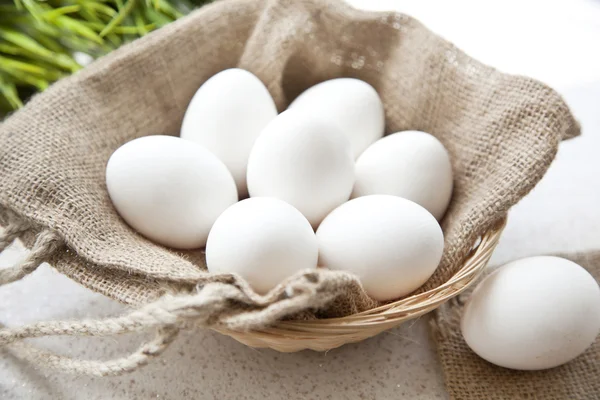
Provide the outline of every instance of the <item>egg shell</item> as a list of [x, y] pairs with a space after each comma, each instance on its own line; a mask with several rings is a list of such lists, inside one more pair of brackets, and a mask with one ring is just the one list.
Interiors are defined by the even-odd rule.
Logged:
[[276, 106], [269, 92], [262, 82], [250, 72], [241, 69], [233, 68], [221, 72], [208, 79], [198, 90], [193, 97], [185, 113], [181, 129], [181, 138], [195, 142], [204, 146], [218, 157], [228, 168], [235, 179], [239, 195], [244, 198], [247, 194], [246, 179], [246, 170], [249, 154], [256, 139], [262, 130], [277, 114]]
[[316, 232], [320, 254], [319, 264], [334, 270], [346, 270], [358, 276], [367, 294], [375, 300], [384, 301], [396, 299], [412, 292], [421, 286], [433, 274], [441, 259], [444, 243], [442, 230], [436, 220], [427, 210], [415, 203], [399, 197], [387, 195], [370, 195], [351, 200], [337, 208], [325, 218]]
[[117, 211], [126, 222], [144, 236], [160, 244], [171, 247], [183, 249], [199, 248], [204, 246], [211, 227], [221, 212], [237, 201], [237, 194], [234, 180], [224, 164], [215, 156], [200, 145], [169, 136], [147, 136], [128, 142], [114, 152], [107, 163], [106, 172], [106, 182], [109, 195]]
[[489, 362], [507, 368], [522, 370], [536, 370], [552, 368], [570, 361], [585, 351], [594, 341], [600, 331], [600, 288], [592, 276], [584, 269], [575, 263], [559, 257], [541, 256], [521, 259], [502, 266], [479, 283], [465, 306], [461, 322], [462, 333], [466, 342], [473, 351]]
[[288, 109], [304, 109], [314, 115], [333, 121], [339, 125], [342, 131], [346, 134], [350, 141], [355, 159], [371, 144], [383, 136], [385, 127], [385, 117], [383, 104], [375, 89], [366, 82], [352, 78], [338, 78], [322, 82], [306, 90], [291, 103]]
[[428, 133], [417, 131], [404, 131], [389, 135], [372, 144], [358, 159], [356, 163], [356, 181], [351, 198], [374, 194], [387, 194], [403, 197], [419, 204], [425, 208], [439, 220], [443, 217], [451, 199], [453, 186], [453, 174], [449, 155], [442, 143], [436, 138]]
[[331, 210], [349, 199], [354, 182], [354, 162], [349, 141], [336, 125], [319, 117], [294, 110], [288, 110], [279, 115], [266, 127], [257, 140], [249, 158], [247, 179], [250, 196], [274, 197], [287, 202], [297, 208], [315, 228]]
[[231, 206], [217, 219], [209, 236], [206, 249], [206, 258], [208, 270], [212, 273], [235, 273], [244, 278], [257, 293], [264, 294], [288, 277], [304, 269], [316, 268], [318, 260], [318, 246], [314, 232], [305, 217], [292, 206], [278, 199], [256, 197], [243, 200]]

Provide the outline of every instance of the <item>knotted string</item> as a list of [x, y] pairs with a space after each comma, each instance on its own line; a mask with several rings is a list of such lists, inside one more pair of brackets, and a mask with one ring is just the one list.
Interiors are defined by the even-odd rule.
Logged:
[[[171, 312], [157, 304], [121, 317], [98, 321], [89, 320], [68, 322], [62, 321], [43, 322], [9, 329], [0, 323], [0, 346], [11, 345], [11, 349], [16, 356], [36, 364], [72, 373], [100, 376], [113, 376], [132, 371], [148, 363], [150, 359], [160, 355], [176, 337], [180, 330], [176, 313]], [[27, 338], [62, 335], [82, 335], [95, 336], [116, 334], [144, 330], [154, 326], [158, 327], [155, 337], [141, 345], [136, 351], [125, 357], [107, 361], [98, 361], [80, 360], [58, 355], [46, 350], [40, 349], [18, 341]], [[18, 264], [9, 268], [0, 269], [0, 286], [19, 280], [36, 270], [41, 264], [49, 260], [64, 244], [58, 235], [50, 230], [44, 230], [38, 234], [29, 254]], [[7, 248], [20, 237], [32, 228], [29, 223], [19, 220], [12, 220], [0, 234], [0, 253]], [[178, 301], [171, 302], [177, 309]]]
[[[75, 321], [51, 321], [39, 322], [17, 327], [6, 327], [0, 323], [0, 347], [8, 345], [16, 356], [37, 364], [71, 373], [99, 376], [112, 376], [130, 372], [148, 363], [150, 359], [158, 356], [171, 344], [181, 330], [192, 322], [194, 326], [209, 327], [220, 326], [235, 330], [259, 329], [263, 321], [263, 313], [267, 313], [273, 318], [280, 318], [289, 313], [303, 310], [309, 299], [315, 297], [314, 287], [300, 283], [292, 284], [276, 305], [258, 304], [256, 300], [248, 296], [248, 289], [231, 284], [225, 278], [224, 282], [213, 281], [203, 286], [198, 286], [195, 292], [166, 295], [125, 315], [97, 320], [90, 319]], [[137, 332], [144, 332], [152, 329], [157, 330], [154, 338], [141, 344], [139, 348], [126, 357], [105, 361], [92, 361], [66, 357], [22, 343], [24, 339], [54, 336], [106, 336]], [[58, 235], [49, 230], [40, 232], [28, 256], [17, 265], [0, 271], [0, 286], [22, 278], [33, 271], [42, 263], [50, 260], [54, 254], [64, 248], [64, 243]], [[19, 224], [6, 227], [0, 238], [5, 247], [30, 228]], [[225, 313], [234, 303], [249, 310], [243, 317], [229, 318]], [[316, 306], [327, 303], [340, 294], [341, 286], [320, 297]], [[313, 278], [308, 274], [307, 279]]]

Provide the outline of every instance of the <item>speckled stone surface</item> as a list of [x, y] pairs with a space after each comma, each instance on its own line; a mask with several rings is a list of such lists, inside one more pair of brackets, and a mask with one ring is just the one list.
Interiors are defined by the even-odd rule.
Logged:
[[[324, 353], [308, 351], [286, 354], [264, 349], [259, 350], [251, 349], [229, 338], [211, 331], [191, 331], [184, 334], [167, 350], [162, 359], [151, 364], [140, 371], [122, 377], [105, 379], [74, 377], [36, 369], [20, 362], [5, 351], [0, 354], [0, 399], [7, 399], [138, 399], [154, 398], [169, 399], [260, 399], [303, 398], [326, 399], [351, 398], [417, 398], [445, 399], [443, 384], [433, 350], [429, 341], [425, 321], [417, 321], [361, 343], [350, 345]], [[57, 318], [112, 315], [123, 309], [119, 304], [83, 289], [44, 265], [26, 280], [3, 289], [0, 310], [1, 319], [10, 325], [34, 321], [39, 318]], [[64, 338], [40, 340], [45, 346], [64, 354], [89, 358], [104, 358], [115, 357], [135, 348], [141, 337], [129, 335], [116, 339]], [[14, 253], [0, 257], [0, 266], [4, 265], [18, 254]]]
[[[15, 359], [8, 351], [0, 350], [0, 399], [267, 399], [447, 399], [442, 374], [427, 330], [427, 316], [366, 341], [321, 353], [307, 351], [289, 354], [247, 348], [231, 339], [209, 331], [187, 331], [166, 351], [163, 358], [134, 373], [122, 377], [102, 379], [70, 376], [39, 369]], [[508, 225], [493, 259], [496, 263], [534, 254], [600, 248], [600, 156], [600, 114], [596, 111], [600, 92], [600, 59], [594, 58], [586, 45], [572, 46], [573, 40], [595, 42], [600, 38], [599, 14], [600, 3], [581, 0], [569, 2], [569, 19], [551, 4], [545, 8], [545, 16], [532, 37], [529, 23], [539, 10], [515, 1], [487, 3], [485, 11], [473, 1], [442, 2], [392, 1], [351, 0], [352, 4], [380, 9], [402, 9], [417, 17], [476, 57], [512, 72], [525, 73], [547, 81], [563, 93], [583, 126], [583, 136], [563, 145], [548, 174], [534, 191], [511, 211]], [[123, 311], [123, 306], [79, 286], [45, 265], [25, 280], [0, 288], [0, 321], [11, 326], [39, 320], [110, 316]], [[94, 359], [107, 359], [120, 356], [133, 349], [144, 339], [134, 334], [116, 338], [56, 338], [35, 340], [36, 344], [70, 356]], [[0, 256], [0, 268], [10, 265], [22, 255], [18, 248], [12, 248]], [[519, 49], [529, 48], [533, 42], [539, 52], [533, 57], [519, 57]], [[497, 31], [508, 24], [512, 31], [498, 36]], [[504, 43], [506, 46], [489, 46], [489, 43]], [[475, 28], [479, 35], [470, 34]]]

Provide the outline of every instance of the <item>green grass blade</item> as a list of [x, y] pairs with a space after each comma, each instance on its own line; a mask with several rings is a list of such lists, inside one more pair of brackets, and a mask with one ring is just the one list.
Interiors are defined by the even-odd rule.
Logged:
[[19, 0], [20, 3], [22, 3], [26, 10], [36, 19], [41, 22], [43, 21], [43, 17], [42, 17], [44, 12], [50, 9], [47, 4], [40, 4], [32, 0]]
[[47, 22], [42, 20], [41, 21], [36, 19], [30, 15], [27, 15], [22, 17], [14, 19], [14, 29], [22, 30], [26, 33], [36, 37], [36, 41], [38, 36], [45, 36], [55, 38], [60, 38], [64, 35], [58, 27]]
[[13, 30], [9, 29], [0, 29], [0, 37], [6, 41], [23, 48], [27, 50], [32, 53], [39, 55], [41, 57], [52, 57], [52, 52], [34, 40], [27, 36], [23, 34]]
[[103, 21], [102, 20], [94, 10], [85, 8], [82, 8], [80, 12], [81, 16], [86, 20], [90, 22], [94, 22], [99, 24], [104, 25]]
[[158, 5], [157, 9], [161, 11], [163, 13], [174, 19], [180, 18], [184, 15], [176, 9], [167, 2], [163, 0], [155, 0]]
[[72, 57], [72, 56], [64, 54], [55, 54], [54, 63], [60, 66], [68, 69], [72, 72], [75, 72], [82, 68], [81, 67]]
[[133, 13], [135, 24], [138, 30], [139, 35], [142, 36], [148, 33], [149, 31], [153, 29], [154, 25], [150, 24], [153, 28], [147, 28], [148, 25], [145, 24], [144, 18], [141, 11], [139, 7], [135, 9]]
[[148, 8], [144, 10], [147, 19], [153, 23], [154, 23], [157, 28], [159, 28], [173, 21], [169, 18], [157, 11], [152, 8]]
[[106, 36], [109, 33], [118, 25], [122, 22], [125, 17], [130, 13], [135, 5], [135, 0], [129, 0], [113, 19], [109, 23], [100, 33], [99, 36], [102, 37]]
[[105, 37], [115, 48], [119, 47], [122, 43], [122, 41], [120, 37], [113, 31], [105, 36]]
[[79, 4], [84, 8], [96, 11], [94, 12], [100, 13], [112, 18], [117, 14], [117, 11], [113, 8], [104, 4], [95, 1], [83, 0], [78, 0], [78, 4]]
[[65, 48], [61, 43], [52, 36], [34, 28], [29, 27], [25, 29], [24, 28], [24, 32], [29, 35], [30, 38], [36, 41], [49, 50], [55, 53], [66, 53]]
[[29, 73], [38, 75], [43, 76], [45, 71], [44, 69], [35, 65], [2, 56], [0, 56], [0, 65], [2, 65], [4, 69], [9, 70], [16, 70]]
[[17, 46], [15, 46], [11, 44], [5, 43], [1, 43], [0, 41], [0, 53], [2, 53], [12, 55], [24, 55], [25, 51], [21, 48]]
[[26, 84], [33, 86], [41, 91], [46, 89], [49, 85], [48, 81], [42, 78], [37, 77], [33, 75], [25, 73], [22, 71], [14, 69], [5, 69], [4, 72], [9, 75], [15, 78], [19, 81]]
[[56, 18], [55, 22], [58, 26], [62, 28], [73, 32], [85, 38], [89, 39], [98, 44], [102, 44], [103, 42], [102, 37], [79, 21], [69, 17], [65, 16], [61, 16]]
[[20, 98], [16, 87], [16, 83], [15, 79], [11, 76], [7, 74], [0, 71], [0, 117], [2, 117], [2, 111], [6, 111], [13, 110], [24, 106]]
[[54, 9], [52, 11], [48, 11], [43, 14], [43, 18], [47, 20], [51, 21], [57, 17], [59, 16], [77, 12], [79, 12], [81, 8], [79, 5], [69, 5], [71, 6], [67, 6]]
[[22, 107], [23, 98], [28, 98], [35, 90], [44, 90], [52, 82], [81, 68], [72, 56], [76, 52], [83, 52], [95, 57], [105, 54], [126, 42], [167, 24], [187, 13], [197, 6], [210, 2], [205, 0], [0, 0], [0, 111]]
[[[147, 25], [142, 24], [141, 26], [135, 25], [137, 26], [118, 26], [113, 29], [112, 33], [107, 35], [107, 39], [111, 34], [118, 34], [134, 35], [146, 33], [153, 29], [154, 29], [154, 24], [145, 24]], [[85, 24], [92, 29], [99, 30], [105, 26], [101, 23], [87, 22]]]
[[15, 83], [9, 82], [4, 82], [0, 77], [0, 93], [7, 101], [12, 108], [15, 109], [19, 108], [23, 106], [23, 104], [18, 95]]

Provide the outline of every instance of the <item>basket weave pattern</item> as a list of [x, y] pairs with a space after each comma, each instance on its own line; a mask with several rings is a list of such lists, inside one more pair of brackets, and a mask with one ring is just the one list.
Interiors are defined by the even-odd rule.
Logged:
[[461, 269], [446, 283], [429, 291], [413, 295], [351, 316], [305, 321], [282, 321], [269, 328], [258, 331], [243, 332], [215, 329], [220, 332], [232, 337], [242, 343], [255, 348], [270, 348], [282, 352], [292, 352], [308, 349], [319, 351], [324, 351], [369, 338], [409, 320], [420, 316], [432, 311], [450, 299], [458, 295], [470, 286], [484, 270], [499, 240], [505, 225], [505, 219], [483, 236], [480, 242], [466, 259]]

